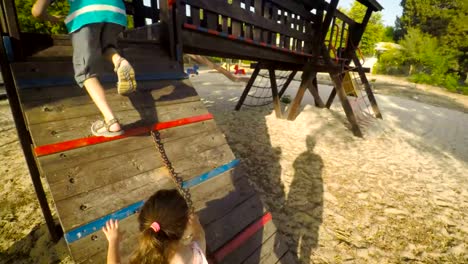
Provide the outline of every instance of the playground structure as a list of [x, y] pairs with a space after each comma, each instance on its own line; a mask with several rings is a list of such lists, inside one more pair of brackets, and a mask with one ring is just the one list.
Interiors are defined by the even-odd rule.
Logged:
[[[344, 73], [351, 71], [357, 72], [367, 101], [376, 117], [382, 117], [356, 52], [363, 33], [372, 13], [383, 9], [375, 0], [357, 0], [369, 8], [362, 22], [356, 22], [337, 10], [338, 0], [325, 1], [235, 0], [187, 0], [151, 1], [151, 6], [145, 6], [141, 0], [126, 2], [128, 14], [133, 18], [135, 28], [126, 31], [119, 41], [125, 56], [135, 67], [140, 92], [128, 97], [118, 96], [115, 90], [115, 79], [111, 67], [103, 67], [101, 79], [105, 84], [107, 97], [112, 108], [125, 126], [126, 134], [111, 139], [89, 136], [89, 126], [100, 114], [84, 90], [75, 87], [71, 57], [71, 45], [68, 37], [24, 33], [19, 30], [14, 0], [1, 0], [1, 69], [20, 140], [43, 213], [52, 238], [57, 241], [63, 234], [74, 260], [78, 263], [101, 263], [105, 257], [106, 241], [100, 229], [106, 220], [112, 218], [121, 219], [121, 228], [127, 233], [122, 246], [124, 255], [128, 255], [136, 241], [137, 228], [136, 213], [146, 198], [158, 189], [173, 188], [190, 193], [189, 200], [205, 228], [209, 255], [215, 263], [295, 263], [294, 258], [277, 232], [271, 216], [243, 174], [236, 167], [239, 162], [234, 156], [225, 139], [184, 73], [182, 53], [258, 61], [236, 108], [240, 109], [261, 71], [267, 71], [276, 115], [281, 118], [280, 97], [298, 71], [303, 72], [300, 88], [290, 108], [288, 118], [294, 120], [306, 90], [310, 90], [318, 107], [329, 107], [338, 94], [355, 136], [363, 136], [356, 115], [343, 87]], [[329, 73], [336, 86], [325, 104], [318, 94], [316, 75], [319, 71]], [[61, 225], [55, 225], [40, 177], [46, 178]], [[276, 71], [290, 71], [279, 93]]]

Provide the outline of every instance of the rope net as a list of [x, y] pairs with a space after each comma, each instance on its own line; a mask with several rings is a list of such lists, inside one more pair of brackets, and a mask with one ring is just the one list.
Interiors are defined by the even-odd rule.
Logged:
[[[253, 107], [259, 107], [268, 105], [273, 102], [273, 98], [270, 79], [269, 70], [261, 70], [256, 78], [254, 83], [251, 88], [243, 104], [244, 106]], [[277, 70], [275, 71], [278, 93], [282, 90], [286, 82], [292, 71], [279, 71]]]
[[364, 125], [370, 125], [374, 119], [373, 110], [367, 93], [365, 89], [365, 85], [358, 73], [353, 71], [348, 71], [349, 77], [345, 77], [342, 81], [346, 91], [350, 104], [359, 124]]

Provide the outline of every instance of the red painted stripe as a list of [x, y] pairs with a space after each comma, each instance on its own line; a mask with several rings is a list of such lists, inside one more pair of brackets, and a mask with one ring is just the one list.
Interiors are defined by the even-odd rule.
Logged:
[[195, 30], [198, 28], [196, 26], [192, 24], [184, 23], [184, 27], [187, 28]]
[[266, 47], [267, 45], [267, 43], [265, 42], [260, 42], [260, 46], [261, 45]]
[[237, 37], [231, 34], [227, 36], [229, 37], [228, 38], [233, 40], [236, 39], [237, 39]]
[[245, 38], [244, 40], [249, 43], [253, 43], [253, 39]]
[[221, 33], [215, 30], [209, 29], [208, 29], [208, 33], [216, 35], [219, 35]]
[[219, 262], [223, 259], [228, 255], [238, 248], [244, 243], [258, 231], [265, 226], [268, 222], [272, 220], [272, 216], [270, 212], [267, 212], [264, 216], [255, 222], [247, 228], [221, 248], [214, 253], [213, 256], [216, 261]]
[[121, 139], [148, 133], [152, 130], [160, 130], [204, 121], [208, 120], [213, 119], [213, 115], [209, 113], [207, 114], [185, 118], [180, 119], [171, 121], [158, 123], [150, 127], [140, 127], [132, 129], [126, 131], [124, 135], [109, 138], [103, 137], [98, 137], [94, 136], [67, 141], [58, 143], [41, 146], [35, 148], [35, 152], [38, 157], [83, 147]]

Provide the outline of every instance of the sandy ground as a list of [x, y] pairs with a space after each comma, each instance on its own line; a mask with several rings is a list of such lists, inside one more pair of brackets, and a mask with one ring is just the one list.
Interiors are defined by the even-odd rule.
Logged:
[[[238, 112], [232, 111], [243, 89], [243, 84], [231, 82], [218, 73], [206, 73], [192, 78], [193, 83], [227, 138], [236, 156], [242, 160], [242, 166], [268, 208], [272, 213], [276, 224], [303, 263], [468, 263], [468, 125], [466, 97], [446, 94], [430, 87], [415, 87], [403, 81], [379, 76], [375, 77], [377, 96], [385, 121], [373, 121], [365, 129], [365, 139], [354, 137], [348, 128], [346, 120], [339, 104], [335, 102], [331, 110], [315, 108], [306, 104], [296, 121], [292, 122], [276, 118], [270, 106], [255, 108], [244, 108]], [[71, 263], [63, 241], [57, 244], [50, 242], [19, 145], [7, 103], [3, 100], [0, 104], [0, 167], [2, 183], [0, 190], [1, 201], [0, 214], [0, 263]], [[331, 88], [321, 84], [320, 91], [325, 97]], [[295, 83], [288, 93], [293, 95], [299, 84]], [[311, 103], [310, 95], [306, 95], [305, 103]]]

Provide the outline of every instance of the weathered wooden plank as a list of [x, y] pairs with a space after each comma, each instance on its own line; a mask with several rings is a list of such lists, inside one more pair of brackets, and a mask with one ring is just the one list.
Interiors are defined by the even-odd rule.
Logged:
[[[80, 148], [71, 150], [61, 153], [53, 154], [46, 156], [39, 157], [38, 159], [42, 174], [50, 174], [57, 171], [72, 168], [98, 159], [102, 159], [118, 155], [122, 153], [122, 149], [124, 149], [128, 152], [135, 151], [149, 146], [153, 146], [152, 140], [147, 137], [130, 137], [117, 141], [113, 141], [102, 144], [92, 145], [85, 148]], [[160, 131], [162, 144], [164, 144], [168, 142], [180, 140], [180, 139], [193, 136], [211, 131], [219, 131], [214, 121], [213, 120], [201, 122], [180, 127], [176, 127]]]
[[[293, 15], [288, 11], [286, 14], [284, 10], [283, 13], [283, 15], [284, 23], [289, 30], [293, 31], [295, 31], [291, 29], [292, 21], [291, 15]], [[285, 43], [284, 47], [288, 49], [291, 49], [291, 37], [286, 35], [284, 39]]]
[[[171, 159], [176, 172], [186, 181], [198, 176], [202, 174], [210, 171], [218, 167], [228, 163], [235, 159], [235, 158], [230, 149], [229, 145], [225, 144], [223, 145], [214, 147], [206, 150], [207, 151], [200, 150], [196, 153], [189, 152], [183, 159], [179, 158], [176, 159], [176, 155], [172, 153], [174, 157]], [[202, 147], [207, 148], [207, 145]]]
[[200, 26], [200, 9], [198, 7], [190, 6], [190, 10], [191, 10], [190, 14], [192, 18], [192, 24], [196, 26]]
[[222, 28], [222, 32], [226, 34], [229, 34], [228, 19], [227, 17], [223, 16], [222, 17], [222, 26], [221, 24]]
[[[234, 264], [239, 263], [243, 263], [244, 260], [248, 258], [258, 258], [260, 261], [260, 252], [256, 252], [259, 247], [263, 247], [263, 243], [276, 233], [277, 229], [273, 221], [270, 221], [258, 231], [238, 248], [219, 262], [226, 263], [232, 263]], [[251, 254], [254, 254], [257, 253], [256, 256]]]
[[[266, 19], [272, 20], [271, 5], [272, 4], [268, 1], [267, 0], [264, 4], [264, 8], [263, 15]], [[268, 30], [263, 30], [263, 41], [267, 43], [268, 44], [273, 44], [274, 41], [272, 40], [275, 38], [272, 38], [272, 32]]]
[[245, 176], [238, 173], [236, 169], [226, 172], [212, 179], [208, 182], [202, 184], [191, 188], [192, 200], [202, 223], [206, 226], [220, 220], [241, 203], [255, 196], [255, 191]]
[[[269, 238], [269, 239], [265, 241], [263, 245], [254, 252], [250, 257], [246, 259], [243, 263], [248, 264], [255, 264], [259, 263], [266, 264], [274, 264], [278, 262], [285, 254], [288, 250], [285, 240], [279, 233], [276, 233]], [[291, 262], [293, 264], [296, 262]]]
[[[73, 258], [76, 263], [105, 263], [107, 252], [107, 240], [102, 230], [99, 230], [91, 236], [85, 237], [73, 243], [69, 244], [70, 251]], [[119, 221], [119, 229], [123, 234], [120, 248], [123, 259], [127, 258], [133, 251], [138, 242], [138, 237], [140, 233], [138, 225], [137, 214], [134, 214], [129, 217]]]
[[[223, 14], [223, 15], [230, 17], [231, 20], [232, 34], [233, 35], [237, 37], [242, 35], [242, 31], [241, 24], [238, 20], [234, 19], [228, 14]], [[231, 5], [235, 8], [240, 8], [240, 0], [232, 0]], [[230, 7], [231, 9], [231, 6]]]
[[274, 107], [277, 119], [278, 118], [282, 118], [282, 112], [281, 107], [280, 100], [277, 87], [275, 71], [274, 69], [269, 69], [269, 74], [272, 92], [273, 102]]
[[[253, 37], [253, 30], [252, 32], [253, 26], [247, 23], [245, 23], [244, 26], [245, 32], [244, 37], [248, 39], [252, 39]], [[244, 0], [245, 10], [250, 13], [251, 13], [251, 0]]]
[[[141, 127], [142, 124], [149, 125], [161, 122], [170, 121], [197, 115], [208, 114], [207, 110], [201, 101], [185, 103], [180, 104], [143, 108], [132, 109], [125, 111], [114, 112], [119, 119], [125, 129], [135, 127]], [[95, 115], [91, 115], [75, 118], [31, 125], [30, 131], [35, 147], [62, 142], [79, 138], [84, 138], [91, 135], [90, 126], [96, 119], [100, 118], [97, 107]], [[85, 106], [81, 107], [77, 107], [75, 111], [85, 111], [85, 108], [91, 106]]]
[[[254, 0], [254, 2], [255, 14], [258, 16], [263, 16], [263, 8], [262, 3], [263, 5], [263, 0]], [[262, 41], [262, 39], [263, 33], [261, 28], [255, 27], [253, 33], [253, 39], [256, 41]]]
[[[224, 38], [191, 30], [184, 30], [183, 32], [184, 52], [195, 54], [211, 56], [215, 56], [241, 59], [258, 61], [259, 60], [266, 60], [280, 62], [285, 62], [295, 64], [304, 64], [308, 58], [308, 57], [297, 54], [297, 55], [285, 52], [278, 52], [277, 50], [263, 47], [259, 45], [253, 45], [249, 43], [244, 43], [237, 41], [233, 41], [227, 38]], [[218, 43], [215, 46], [211, 43]]]
[[[200, 218], [201, 223], [205, 226], [209, 223], [225, 215], [237, 205], [254, 195], [254, 190], [248, 183], [246, 178], [232, 175], [232, 170], [210, 181], [209, 184], [202, 184], [203, 188], [195, 187], [190, 190], [194, 204], [195, 209]], [[107, 241], [102, 231], [97, 231], [93, 240], [90, 235], [69, 245], [74, 258], [77, 263], [82, 263], [84, 260], [87, 263], [102, 263], [106, 256], [106, 251]], [[119, 227], [124, 233], [123, 239], [121, 246], [123, 256], [130, 254], [137, 242], [137, 238], [139, 234], [137, 223], [137, 215], [135, 214], [119, 222]], [[234, 179], [233, 183], [230, 179]], [[208, 210], [205, 206], [209, 206]]]
[[[101, 187], [127, 178], [137, 174], [156, 169], [163, 165], [160, 155], [155, 146], [149, 145], [147, 148], [131, 152], [126, 152], [121, 155], [98, 160], [68, 169], [54, 172], [46, 175], [51, 191], [56, 202], [87, 192], [88, 193]], [[169, 142], [165, 144], [166, 153], [174, 157], [171, 161], [174, 162], [174, 169], [184, 171], [195, 171], [212, 170], [209, 166], [199, 166], [196, 164], [184, 161], [175, 168], [176, 161], [190, 159], [205, 162], [204, 157], [213, 158], [210, 154], [214, 152], [209, 152], [198, 158], [193, 157], [193, 153], [200, 153], [217, 148], [226, 144], [224, 137], [219, 132], [211, 133], [206, 133], [186, 138], [173, 142]], [[210, 164], [216, 167], [224, 164], [224, 161], [212, 160]], [[192, 178], [196, 176], [185, 173], [186, 178]], [[226, 155], [228, 160], [232, 160], [232, 156]]]
[[[191, 5], [199, 7], [203, 9], [208, 10], [215, 13], [230, 17], [234, 20], [239, 21], [246, 24], [256, 26], [261, 28], [270, 30], [278, 32], [285, 35], [289, 35], [301, 39], [307, 39], [307, 35], [296, 31], [296, 32], [290, 30], [283, 24], [278, 24], [261, 16], [256, 15], [246, 8], [247, 9], [240, 8], [240, 2], [233, 1], [233, 4], [231, 5], [226, 2], [220, 1], [198, 0], [187, 0], [186, 2]], [[239, 5], [236, 3], [239, 2]], [[250, 9], [250, 3], [249, 6]]]
[[206, 17], [207, 24], [207, 28], [213, 30], [217, 31], [218, 29], [218, 15], [215, 13], [207, 11], [204, 12], [204, 13]]
[[[273, 5], [271, 10], [271, 14], [272, 20], [275, 24], [276, 23], [280, 22], [279, 13], [278, 15], [279, 10], [277, 6], [275, 5]], [[278, 40], [279, 40], [277, 35], [277, 31], [273, 31], [272, 36], [272, 45], [276, 46], [281, 47], [281, 43], [278, 42]]]
[[229, 241], [238, 233], [245, 228], [251, 223], [262, 216], [266, 212], [258, 195], [255, 195], [239, 205], [219, 220], [206, 226], [205, 231], [207, 244], [211, 250], [215, 250], [219, 248], [224, 244]]
[[[111, 213], [136, 202], [140, 201], [144, 197], [148, 197], [157, 189], [176, 188], [170, 177], [168, 171], [164, 166], [155, 170], [148, 171], [126, 179], [122, 181], [115, 182], [104, 186], [93, 192], [81, 194], [71, 199], [56, 201], [56, 207], [63, 228], [65, 232]], [[89, 179], [94, 175], [88, 175]]]
[[[72, 97], [79, 102], [75, 104], [82, 104], [80, 100], [89, 101], [89, 97], [86, 90], [68, 86], [56, 86], [54, 87], [51, 86], [47, 87], [39, 87], [24, 89], [20, 89], [19, 92], [22, 103], [26, 105], [35, 101], [41, 101], [36, 103], [31, 103], [31, 105], [38, 104], [44, 104], [52, 102], [56, 100], [71, 97]], [[179, 89], [184, 89], [182, 90], [193, 88], [193, 87], [189, 79], [183, 80], [168, 80], [146, 81], [142, 81], [138, 82], [138, 90], [144, 92], [149, 92], [153, 90], [158, 90], [166, 88], [168, 86], [174, 86]], [[106, 99], [109, 101], [115, 100], [116, 98], [120, 99], [123, 97], [117, 94], [115, 83], [104, 83], [103, 85], [106, 95]], [[154, 99], [159, 95], [153, 95]], [[82, 97], [82, 99], [78, 99], [77, 97]]]
[[[59, 95], [64, 92], [59, 89], [44, 89], [50, 92], [49, 96], [54, 97], [54, 93], [58, 93], [57, 98], [58, 99], [50, 99], [27, 102], [23, 103], [23, 109], [29, 125], [62, 120], [92, 115], [96, 115], [96, 107], [89, 96], [83, 92], [81, 96], [69, 96], [62, 98], [58, 98]], [[174, 84], [169, 84], [165, 86], [151, 86], [157, 89], [145, 91], [141, 90], [127, 97], [119, 95], [115, 88], [106, 89], [106, 98], [114, 112], [129, 110], [135, 107], [142, 108], [166, 105], [199, 101], [200, 98], [193, 87], [189, 86], [184, 82], [179, 82], [175, 81]], [[22, 97], [25, 97], [24, 92]]]
[[[15, 80], [46, 79], [56, 78], [57, 79], [73, 78], [74, 74], [73, 65], [71, 61], [62, 61], [34, 61], [13, 63], [12, 66]], [[148, 54], [145, 59], [134, 59], [136, 60], [129, 59], [137, 74], [160, 72], [174, 72], [173, 67], [176, 66], [175, 62], [167, 58], [162, 57], [154, 60], [147, 60], [152, 57]], [[114, 77], [113, 65], [103, 60], [100, 64], [100, 72]], [[16, 81], [21, 89], [21, 82]]]

